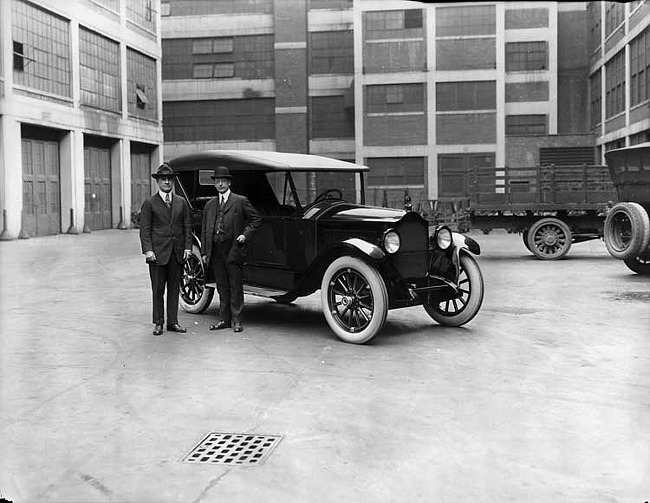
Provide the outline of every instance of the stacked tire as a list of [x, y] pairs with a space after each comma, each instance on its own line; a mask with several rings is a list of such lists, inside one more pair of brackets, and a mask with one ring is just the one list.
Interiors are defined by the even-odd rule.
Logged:
[[633, 271], [642, 275], [650, 275], [650, 218], [645, 208], [641, 204], [630, 202], [623, 202], [615, 205], [607, 215], [604, 226], [604, 241], [609, 252], [614, 258], [622, 260]]

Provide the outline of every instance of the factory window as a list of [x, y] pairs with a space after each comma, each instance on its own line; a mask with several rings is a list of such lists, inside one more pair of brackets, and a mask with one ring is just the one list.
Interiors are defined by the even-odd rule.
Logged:
[[524, 135], [547, 134], [547, 115], [508, 115], [506, 118], [506, 135]]
[[66, 97], [71, 97], [70, 25], [68, 21], [34, 5], [19, 0], [12, 2], [13, 9], [12, 18], [13, 23], [12, 31], [14, 59], [13, 63], [18, 71], [15, 75], [15, 83], [35, 90]]
[[157, 119], [157, 100], [156, 77], [156, 60], [134, 50], [127, 48], [127, 88], [128, 92], [127, 97], [129, 115], [149, 120], [153, 120]]
[[184, 101], [176, 102], [164, 102], [163, 107], [165, 141], [215, 141], [246, 140], [251, 141], [275, 138], [275, 101], [271, 99], [255, 98], [257, 99]]
[[496, 109], [496, 85], [495, 81], [473, 81], [471, 82], [453, 82], [437, 83], [436, 88], [436, 107], [438, 111], [471, 110], [491, 110]]
[[496, 33], [496, 13], [494, 5], [476, 5], [474, 6], [444, 7], [438, 7], [436, 10], [436, 37], [479, 35], [491, 35]]
[[314, 32], [310, 34], [311, 74], [354, 74], [354, 52], [353, 31], [331, 31], [329, 32]]
[[409, 10], [373, 11], [364, 12], [364, 34], [367, 39], [419, 38], [423, 37], [423, 15], [421, 9], [411, 9]]
[[19, 42], [13, 41], [13, 67], [15, 70], [22, 71], [24, 70], [25, 63], [24, 60], [25, 56], [24, 55], [24, 49], [23, 44]]
[[274, 58], [273, 35], [248, 36], [221, 38], [180, 39], [162, 40], [162, 75], [164, 80], [201, 78], [227, 78], [256, 79], [273, 77]]
[[414, 84], [404, 84], [374, 85], [366, 86], [366, 113], [393, 113], [416, 112], [424, 113], [425, 104], [424, 97], [424, 88], [423, 84], [416, 83]]
[[121, 110], [120, 75], [120, 55], [118, 43], [91, 31], [80, 27], [79, 33], [80, 41], [79, 47], [81, 104], [105, 110], [117, 112]]
[[352, 110], [345, 107], [345, 100], [343, 96], [326, 96], [324, 97], [311, 97], [311, 103], [310, 114], [311, 120], [312, 138], [354, 138], [354, 115]]
[[650, 99], [650, 29], [647, 29], [630, 43], [630, 105], [634, 106]]
[[610, 118], [624, 111], [625, 105], [625, 54], [623, 49], [609, 61], [605, 66], [605, 87], [606, 91], [605, 100], [605, 108], [606, 118]]
[[414, 185], [419, 186], [424, 184], [425, 162], [425, 158], [421, 157], [398, 157], [394, 158], [367, 158], [366, 162], [370, 169], [367, 179], [367, 183], [369, 187], [412, 186]]
[[155, 32], [156, 30], [156, 21], [157, 13], [155, 9], [154, 0], [128, 0], [126, 3], [127, 19], [132, 22], [150, 31]]
[[601, 123], [602, 108], [601, 89], [601, 70], [600, 69], [590, 77], [590, 123], [592, 128]]
[[233, 53], [233, 38], [218, 38], [216, 39], [195, 39], [193, 42], [193, 54], [214, 54]]
[[506, 47], [505, 64], [507, 72], [518, 71], [528, 71], [543, 70], [547, 69], [547, 42], [513, 42], [511, 43], [506, 43]]
[[605, 37], [607, 37], [613, 33], [624, 21], [625, 7], [625, 3], [621, 2], [614, 2], [610, 1], [606, 2], [605, 11]]

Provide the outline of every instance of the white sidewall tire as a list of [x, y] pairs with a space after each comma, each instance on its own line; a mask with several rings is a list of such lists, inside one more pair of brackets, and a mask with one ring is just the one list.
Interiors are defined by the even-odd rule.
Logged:
[[[324, 315], [329, 326], [339, 339], [345, 342], [356, 344], [365, 344], [374, 338], [384, 326], [387, 317], [388, 305], [388, 296], [386, 287], [383, 279], [377, 270], [362, 260], [351, 256], [344, 256], [333, 261], [324, 274], [321, 284], [321, 303]], [[363, 330], [353, 333], [343, 328], [330, 309], [329, 298], [332, 279], [340, 272], [346, 269], [350, 269], [363, 277], [370, 289], [373, 300], [373, 311], [371, 321]]]
[[[208, 288], [203, 285], [202, 291], [199, 300], [196, 302], [191, 303], [184, 300], [183, 295], [184, 283], [186, 282], [185, 273], [185, 264], [183, 264], [183, 271], [181, 279], [181, 292], [179, 296], [179, 305], [187, 312], [193, 314], [199, 314], [206, 310], [211, 304], [214, 294], [214, 288]], [[193, 245], [192, 250], [192, 257], [190, 260], [198, 261], [198, 263], [202, 268], [204, 281], [207, 273], [206, 267], [201, 261], [201, 255], [198, 246]]]
[[[650, 238], [650, 218], [644, 208], [639, 203], [626, 202], [617, 204], [611, 209], [606, 218], [604, 226], [604, 240], [608, 251], [612, 257], [623, 260], [632, 258], [641, 254], [647, 249]], [[627, 219], [629, 222], [631, 235], [629, 242], [624, 243], [621, 237], [622, 225], [622, 219]]]
[[469, 289], [470, 293], [469, 298], [465, 307], [462, 311], [455, 315], [446, 315], [433, 307], [428, 301], [428, 295], [422, 305], [431, 318], [441, 325], [456, 327], [464, 325], [473, 319], [480, 309], [484, 295], [484, 283], [481, 271], [476, 261], [466, 253], [461, 253], [460, 258], [460, 263], [461, 267], [465, 272], [469, 281]]

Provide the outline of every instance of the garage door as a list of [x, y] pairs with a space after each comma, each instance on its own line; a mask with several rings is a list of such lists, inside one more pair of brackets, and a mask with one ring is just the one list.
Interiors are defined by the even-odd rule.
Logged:
[[23, 229], [31, 236], [40, 236], [56, 234], [60, 232], [61, 213], [60, 202], [60, 171], [58, 142], [49, 140], [26, 138], [22, 138], [23, 197]]
[[151, 148], [147, 146], [132, 144], [131, 155], [131, 214], [136, 213], [140, 211], [143, 203], [151, 194], [152, 181], [151, 174]]
[[85, 202], [85, 223], [92, 230], [112, 229], [112, 197], [111, 174], [111, 162], [110, 147], [87, 140], [84, 149], [84, 174]]

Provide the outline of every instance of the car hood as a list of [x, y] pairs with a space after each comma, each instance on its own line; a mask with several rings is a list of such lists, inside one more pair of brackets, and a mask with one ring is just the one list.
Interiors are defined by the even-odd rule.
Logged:
[[325, 218], [343, 221], [368, 221], [397, 222], [406, 214], [405, 210], [377, 207], [356, 205], [348, 203], [319, 205], [310, 209], [305, 213], [304, 218], [317, 219]]

